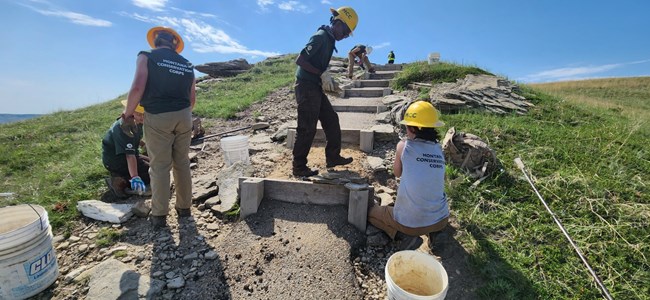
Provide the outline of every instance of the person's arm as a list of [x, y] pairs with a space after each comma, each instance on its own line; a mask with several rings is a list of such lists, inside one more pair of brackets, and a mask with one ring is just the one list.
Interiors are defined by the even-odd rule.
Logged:
[[192, 111], [195, 105], [196, 97], [196, 84], [194, 79], [191, 87], [190, 94], [191, 109]]
[[137, 159], [135, 155], [125, 155], [127, 162], [129, 173], [131, 178], [138, 176], [139, 176], [138, 172]]
[[310, 63], [309, 62], [303, 54], [301, 53], [298, 57], [295, 63], [303, 69], [311, 73], [315, 74], [319, 76], [321, 75], [321, 71], [319, 70]]
[[132, 85], [129, 91], [127, 99], [127, 104], [121, 116], [125, 119], [132, 117], [133, 113], [140, 102], [145, 89], [148, 76], [148, 70], [147, 65], [148, 59], [146, 55], [140, 54], [137, 59], [136, 64], [136, 69]]
[[401, 177], [403, 169], [401, 158], [405, 144], [405, 140], [402, 140], [397, 144], [395, 158], [393, 168], [393, 172], [396, 177]]

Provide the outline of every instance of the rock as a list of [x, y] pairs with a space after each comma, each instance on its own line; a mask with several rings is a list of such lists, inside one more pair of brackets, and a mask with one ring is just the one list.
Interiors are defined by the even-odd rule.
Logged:
[[384, 164], [384, 160], [381, 158], [372, 156], [368, 156], [367, 158], [367, 162], [370, 167], [373, 171], [381, 171], [386, 170], [386, 166]]
[[279, 127], [279, 128], [271, 138], [272, 141], [277, 142], [281, 142], [285, 140], [288, 134], [288, 130], [289, 126], [288, 124], [284, 124]]
[[193, 260], [198, 258], [198, 253], [196, 252], [192, 252], [194, 253], [191, 253], [183, 257], [183, 260]]
[[192, 191], [193, 195], [193, 201], [200, 202], [206, 201], [208, 199], [215, 196], [219, 193], [219, 189], [216, 178], [214, 174], [207, 174], [196, 177], [193, 181], [193, 187]]
[[76, 208], [86, 217], [101, 221], [104, 221], [112, 223], [122, 223], [129, 219], [133, 214], [131, 210], [132, 206], [131, 204], [106, 203], [98, 200], [86, 200], [82, 201], [79, 201]]
[[382, 100], [382, 103], [387, 106], [391, 106], [394, 104], [406, 101], [408, 101], [408, 97], [407, 99], [406, 97], [394, 94], [392, 94], [390, 95], [384, 96]]
[[185, 281], [183, 277], [177, 277], [173, 279], [167, 281], [167, 288], [174, 289], [182, 288], [185, 284]]
[[200, 72], [208, 74], [212, 77], [232, 77], [244, 73], [253, 67], [244, 59], [238, 59], [225, 62], [214, 62], [200, 65], [196, 65], [194, 68]]
[[520, 114], [525, 114], [529, 108], [535, 106], [523, 97], [515, 93], [519, 88], [517, 85], [505, 79], [490, 75], [467, 75], [465, 78], [459, 79], [454, 83], [442, 83], [434, 85], [429, 95], [432, 103], [443, 113], [451, 113], [470, 108], [473, 109], [486, 110], [494, 113], [503, 114], [513, 112]]
[[64, 250], [68, 248], [70, 244], [69, 242], [63, 242], [59, 244], [56, 248], [58, 250]]
[[393, 126], [389, 124], [379, 124], [381, 125], [376, 125], [371, 128], [372, 131], [374, 131], [374, 137], [375, 141], [389, 142], [398, 139], [398, 137], [394, 130]]
[[389, 124], [391, 121], [391, 112], [389, 111], [385, 112], [378, 113], [375, 117], [375, 120], [380, 123]]
[[210, 208], [217, 205], [221, 204], [221, 201], [219, 196], [217, 195], [207, 199], [204, 203], [204, 204], [206, 208]]
[[237, 161], [232, 165], [219, 171], [217, 175], [218, 180], [217, 181], [219, 188], [219, 197], [221, 201], [220, 207], [218, 211], [223, 213], [230, 210], [237, 201], [238, 194], [237, 192], [239, 184], [239, 177], [251, 177], [254, 172], [254, 168], [250, 165]]
[[380, 200], [381, 206], [385, 206], [389, 205], [394, 204], [394, 200], [392, 196], [390, 194], [386, 193], [380, 193], [376, 195]]
[[211, 250], [209, 251], [204, 255], [205, 259], [209, 260], [213, 260], [217, 258], [218, 256], [218, 255], [215, 251]]
[[[378, 247], [382, 247], [386, 245], [390, 242], [390, 239], [385, 233], [381, 232], [374, 235], [368, 236], [367, 241], [366, 241], [368, 246]], [[367, 261], [367, 258], [363, 256], [362, 261], [363, 261], [364, 257]]]
[[149, 276], [144, 276], [133, 270], [123, 263], [114, 259], [108, 259], [89, 270], [90, 275], [90, 279], [88, 283], [89, 288], [86, 297], [88, 299], [136, 299], [143, 298], [152, 299], [157, 297], [163, 289], [165, 282], [155, 279], [150, 279]]
[[132, 210], [133, 214], [134, 214], [139, 217], [143, 218], [147, 218], [151, 210], [151, 200], [149, 199], [141, 199], [133, 205]]

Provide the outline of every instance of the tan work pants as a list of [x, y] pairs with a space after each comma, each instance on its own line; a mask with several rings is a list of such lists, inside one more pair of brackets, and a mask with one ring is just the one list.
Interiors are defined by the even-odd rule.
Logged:
[[391, 239], [394, 239], [398, 231], [410, 236], [418, 236], [434, 232], [440, 231], [445, 228], [448, 222], [448, 217], [430, 226], [413, 228], [405, 226], [394, 220], [393, 213], [393, 206], [378, 206], [374, 205], [369, 209], [368, 220], [371, 224], [387, 233]]
[[188, 155], [192, 131], [192, 123], [191, 107], [178, 111], [156, 114], [145, 113], [144, 128], [147, 144], [147, 149], [150, 159], [150, 166], [149, 173], [151, 178], [152, 198], [152, 216], [165, 216], [169, 213], [170, 190], [170, 179], [169, 172], [173, 167], [173, 172], [176, 194], [176, 201], [175, 208], [180, 209], [186, 209], [191, 207], [192, 187], [190, 168], [190, 163]]

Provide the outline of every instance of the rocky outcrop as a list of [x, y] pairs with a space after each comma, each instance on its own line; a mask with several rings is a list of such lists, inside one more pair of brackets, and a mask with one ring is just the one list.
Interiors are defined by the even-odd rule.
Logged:
[[523, 97], [515, 93], [518, 89], [517, 85], [505, 79], [489, 75], [467, 75], [464, 79], [459, 79], [454, 83], [445, 83], [437, 84], [432, 87], [429, 95], [432, 103], [443, 113], [452, 113], [467, 109], [473, 109], [486, 110], [494, 113], [503, 114], [513, 112], [519, 114], [525, 114], [530, 107], [535, 106]]
[[225, 62], [213, 62], [195, 66], [195, 69], [201, 72], [209, 75], [216, 78], [221, 77], [232, 77], [246, 72], [253, 67], [244, 59], [238, 59]]

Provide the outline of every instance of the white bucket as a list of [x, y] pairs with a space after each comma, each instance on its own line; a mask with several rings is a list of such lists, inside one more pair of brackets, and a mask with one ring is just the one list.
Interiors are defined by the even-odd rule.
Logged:
[[19, 205], [0, 208], [0, 299], [25, 299], [41, 292], [51, 285], [56, 279], [59, 274], [56, 256], [52, 243], [52, 233], [48, 222], [47, 213], [43, 207], [36, 205]]
[[248, 140], [248, 136], [237, 135], [239, 136], [233, 136], [222, 138], [220, 141], [222, 150], [224, 154], [224, 159], [228, 167], [238, 161], [248, 164], [249, 162]]
[[439, 62], [440, 60], [440, 53], [434, 52], [436, 53], [430, 53], [428, 56], [428, 64], [434, 64]]
[[387, 289], [388, 299], [393, 300], [411, 299], [416, 300], [436, 300], [445, 298], [448, 290], [448, 276], [443, 266], [433, 256], [416, 251], [408, 250], [394, 253], [387, 261], [385, 269], [385, 277], [387, 285]]

